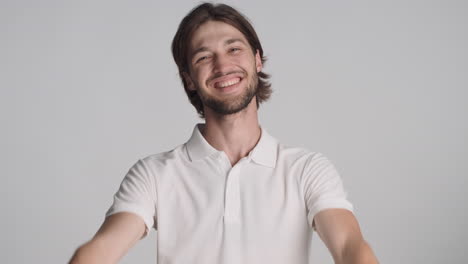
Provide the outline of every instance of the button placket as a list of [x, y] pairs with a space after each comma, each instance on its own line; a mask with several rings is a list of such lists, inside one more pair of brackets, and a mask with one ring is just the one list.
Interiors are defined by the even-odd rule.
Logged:
[[239, 216], [240, 211], [239, 182], [238, 166], [234, 166], [231, 170], [228, 175], [226, 186], [225, 210], [224, 215], [225, 222], [233, 223], [237, 223], [240, 221]]
[[233, 167], [231, 169], [228, 173], [227, 177], [225, 203], [224, 221], [227, 223], [240, 223], [240, 173], [241, 169], [244, 164], [249, 159], [243, 158]]

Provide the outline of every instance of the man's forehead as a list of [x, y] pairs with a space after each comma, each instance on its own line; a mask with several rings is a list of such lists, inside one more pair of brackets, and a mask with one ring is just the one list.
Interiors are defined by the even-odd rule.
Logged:
[[194, 51], [202, 47], [206, 47], [211, 44], [219, 44], [219, 41], [226, 45], [236, 42], [247, 44], [247, 40], [245, 37], [238, 29], [231, 25], [223, 22], [215, 21], [208, 21], [199, 26], [192, 35], [190, 43], [191, 50]]

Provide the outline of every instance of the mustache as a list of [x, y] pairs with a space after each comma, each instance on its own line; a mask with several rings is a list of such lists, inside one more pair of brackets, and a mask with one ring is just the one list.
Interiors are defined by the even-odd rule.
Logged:
[[242, 71], [229, 71], [231, 72], [222, 73], [224, 72], [217, 73], [212, 76], [207, 80], [210, 81], [211, 81], [217, 78], [225, 76], [232, 74], [242, 74], [242, 76], [245, 76], [245, 73]]

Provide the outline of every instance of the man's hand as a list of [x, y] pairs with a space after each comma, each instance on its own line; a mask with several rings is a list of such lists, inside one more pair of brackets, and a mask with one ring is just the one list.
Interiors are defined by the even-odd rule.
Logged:
[[123, 212], [121, 213], [117, 213], [106, 218], [104, 222], [92, 240], [78, 248], [69, 263], [72, 264], [92, 264], [97, 263], [102, 264], [113, 263], [117, 263], [119, 259], [125, 255], [131, 247], [132, 247], [142, 238], [145, 233], [146, 227], [143, 220], [137, 215], [130, 213]]
[[344, 209], [329, 209], [319, 212], [314, 218], [314, 223], [316, 231], [331, 253], [336, 264], [377, 264], [378, 261], [370, 247], [364, 239], [361, 233], [358, 222], [352, 212]]

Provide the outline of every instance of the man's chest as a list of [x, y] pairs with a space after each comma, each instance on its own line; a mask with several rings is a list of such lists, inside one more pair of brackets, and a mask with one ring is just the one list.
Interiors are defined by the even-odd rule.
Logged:
[[158, 230], [166, 224], [172, 227], [177, 226], [179, 230], [200, 228], [203, 224], [208, 227], [220, 224], [239, 224], [260, 230], [277, 228], [282, 225], [304, 223], [306, 216], [306, 209], [302, 187], [297, 176], [302, 172], [299, 168], [280, 166], [273, 168], [262, 166], [252, 163], [242, 161], [234, 166], [220, 162], [208, 162], [195, 166], [175, 167], [162, 169], [157, 177], [157, 207]]

